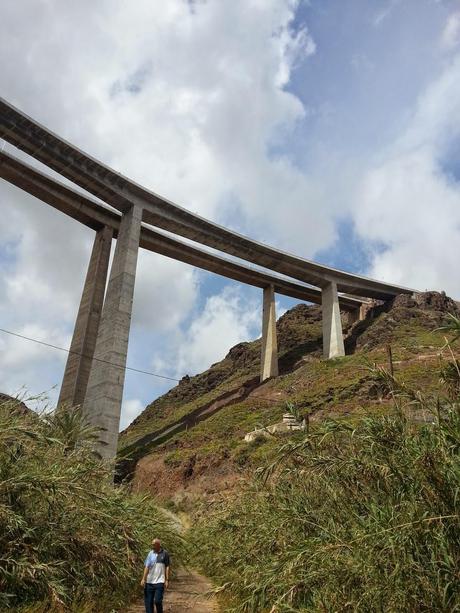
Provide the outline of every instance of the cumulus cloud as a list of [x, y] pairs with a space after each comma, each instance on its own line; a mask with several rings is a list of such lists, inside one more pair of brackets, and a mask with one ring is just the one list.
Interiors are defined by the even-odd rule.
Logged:
[[[91, 233], [69, 219], [12, 187], [4, 184], [0, 190], [0, 207], [2, 218], [0, 226], [0, 292], [0, 319], [2, 328], [66, 348], [70, 345], [71, 326], [77, 311], [85, 273], [85, 267], [91, 248]], [[50, 401], [55, 401], [67, 354], [31, 342], [13, 337], [0, 332], [0, 390], [12, 393], [24, 387], [33, 395], [49, 391]]]
[[258, 337], [261, 332], [261, 302], [247, 296], [239, 286], [227, 286], [219, 293], [207, 298], [204, 306], [186, 329], [178, 333], [169, 349], [169, 354], [158, 356], [154, 359], [154, 367], [158, 369], [167, 363], [178, 378], [186, 374], [195, 374], [207, 368], [213, 363], [223, 358], [231, 347], [240, 342], [245, 341]]
[[181, 324], [191, 305], [195, 303], [199, 290], [199, 282], [196, 270], [188, 265], [163, 256], [142, 250], [139, 252], [136, 282], [133, 305], [133, 319], [137, 325], [152, 332], [168, 332], [177, 328]]
[[142, 400], [135, 398], [133, 399], [127, 399], [123, 401], [123, 402], [120, 420], [120, 430], [125, 429], [129, 424], [136, 416], [140, 414], [143, 409], [145, 408], [145, 404], [140, 401]]
[[[52, 406], [57, 393], [56, 378], [56, 372], [62, 374], [67, 356], [66, 352], [59, 352], [53, 349], [19, 337], [2, 333], [0, 335], [0, 383], [2, 391], [13, 396], [20, 395], [31, 408], [42, 409], [48, 405]], [[62, 330], [33, 324], [29, 324], [15, 329], [22, 336], [44, 341], [60, 347], [67, 347], [71, 339]]]
[[[315, 211], [304, 204], [311, 188], [304, 175], [282, 156], [272, 159], [267, 152], [305, 115], [301, 101], [286, 89], [293, 67], [313, 53], [316, 47], [305, 27], [291, 28], [298, 2], [290, 0], [260, 2], [239, 0], [230, 3], [208, 2], [195, 5], [179, 0], [159, 4], [145, 1], [133, 3], [100, 1], [97, 5], [84, 1], [70, 8], [55, 0], [39, 6], [30, 0], [20, 8], [9, 2], [0, 47], [11, 60], [2, 75], [4, 95], [58, 132], [145, 185], [199, 213], [219, 220], [224, 213], [222, 203], [233, 198], [241, 205], [240, 213], [257, 233], [254, 220], [260, 221], [260, 235], [269, 234], [285, 244], [293, 228], [289, 215], [278, 215], [280, 194], [283, 195], [285, 213], [301, 214], [308, 221]], [[17, 32], [29, 26], [33, 29], [29, 51], [24, 58], [23, 39]], [[333, 230], [325, 215], [315, 235], [331, 238]], [[307, 249], [313, 254], [317, 238]], [[24, 12], [37, 21], [23, 20]], [[17, 79], [18, 73], [28, 77]]]
[[460, 284], [456, 274], [458, 258], [460, 254], [460, 188], [440, 172], [428, 151], [413, 151], [394, 157], [369, 172], [363, 181], [357, 200], [360, 208], [357, 218], [357, 228], [366, 238], [385, 243], [386, 248], [374, 258], [372, 275], [380, 279], [391, 281], [420, 290], [430, 289], [445, 290], [456, 298], [460, 292]]
[[389, 17], [393, 10], [401, 0], [388, 0], [382, 9], [381, 9], [373, 16], [372, 21], [373, 26], [377, 28], [380, 27], [383, 22]]
[[[297, 242], [310, 256], [321, 242], [333, 237], [333, 225], [326, 212], [314, 213], [313, 200], [322, 191], [285, 157], [271, 153], [304, 116], [303, 104], [287, 88], [292, 70], [315, 51], [315, 45], [306, 28], [292, 25], [298, 5], [297, 0], [282, 0], [191, 3], [179, 0], [166, 3], [110, 1], [68, 3], [7, 0], [1, 7], [0, 38], [2, 96], [72, 142], [141, 183], [196, 212], [267, 239], [277, 236], [281, 245], [295, 243], [295, 223], [311, 225], [317, 216], [319, 221], [310, 241]], [[2, 269], [0, 312], [11, 329], [19, 330], [35, 324], [46, 338], [70, 338], [91, 247], [93, 233], [6, 184], [1, 184], [0, 265]], [[181, 357], [178, 362], [188, 369], [215, 358], [217, 340], [208, 338], [208, 351], [198, 349], [197, 325], [190, 318], [193, 312], [200, 320], [205, 314], [195, 311], [200, 289], [197, 277], [192, 268], [156, 255], [141, 253], [139, 259], [133, 318], [134, 339], [148, 338], [153, 348], [180, 334], [185, 321], [191, 321], [189, 339], [196, 338], [192, 363]], [[60, 360], [42, 352], [31, 361], [41, 374], [36, 378], [26, 369], [14, 376], [5, 368], [0, 374], [0, 386], [10, 389], [14, 379], [30, 385], [59, 384], [63, 366]], [[222, 337], [222, 352], [247, 333], [237, 301], [230, 299], [227, 305], [227, 316], [237, 331]], [[131, 345], [129, 355], [146, 357], [144, 349]], [[143, 395], [130, 391], [128, 383], [127, 398], [138, 398]]]
[[460, 294], [460, 282], [456, 271], [460, 253], [460, 185], [455, 176], [444, 168], [450, 145], [460, 137], [458, 121], [460, 114], [460, 56], [458, 56], [430, 86], [421, 94], [403, 134], [380, 154], [380, 160], [366, 170], [358, 184], [355, 206], [355, 218], [357, 229], [364, 238], [384, 243], [385, 249], [375, 254], [371, 274], [379, 278], [402, 283], [421, 290], [428, 289], [445, 290], [457, 298]]
[[443, 47], [447, 50], [452, 50], [459, 44], [460, 40], [460, 11], [452, 13], [448, 18], [444, 29], [441, 36], [441, 43]]

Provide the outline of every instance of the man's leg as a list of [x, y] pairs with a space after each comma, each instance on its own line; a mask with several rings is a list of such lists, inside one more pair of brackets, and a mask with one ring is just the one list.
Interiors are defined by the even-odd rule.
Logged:
[[156, 613], [163, 613], [163, 604], [164, 584], [156, 584], [155, 587], [154, 597], [154, 601], [156, 609]]
[[154, 586], [151, 584], [146, 583], [144, 587], [144, 600], [146, 613], [154, 613], [154, 592], [155, 594]]

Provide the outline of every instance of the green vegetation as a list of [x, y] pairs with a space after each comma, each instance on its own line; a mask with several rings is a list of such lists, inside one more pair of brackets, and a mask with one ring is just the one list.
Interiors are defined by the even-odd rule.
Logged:
[[[196, 459], [194, 474], [207, 474], [211, 479], [219, 464], [226, 471], [249, 469], [261, 461], [269, 461], [276, 445], [271, 441], [248, 453], [242, 437], [255, 427], [267, 426], [280, 420], [286, 401], [291, 401], [301, 415], [309, 415], [313, 424], [330, 416], [336, 419], [359, 420], [364, 415], [386, 414], [391, 406], [389, 399], [380, 393], [367, 368], [371, 364], [388, 364], [386, 346], [391, 344], [396, 370], [411, 386], [435, 391], [440, 375], [439, 355], [444, 344], [444, 330], [431, 331], [443, 324], [448, 310], [456, 312], [457, 304], [442, 294], [426, 293], [417, 300], [402, 295], [383, 309], [377, 307], [370, 317], [349, 331], [351, 336], [346, 342], [348, 355], [342, 359], [325, 361], [321, 359], [321, 311], [315, 306], [299, 305], [283, 315], [277, 322], [281, 376], [269, 381], [247, 397], [222, 407], [193, 426], [194, 413], [230, 391], [235, 391], [258, 374], [260, 359], [260, 341], [239, 344], [230, 350], [225, 359], [198, 375], [186, 378], [177, 386], [148, 406], [120, 437], [120, 457], [132, 458], [124, 465], [120, 463], [120, 476], [131, 474], [137, 461], [149, 456], [165, 459], [165, 470], [172, 476], [171, 483], [182, 483], [191, 455]], [[191, 418], [187, 429], [168, 431], [154, 438], [154, 433], [179, 421]]]
[[[454, 302], [441, 294], [427, 293], [416, 300], [403, 295], [353, 328], [346, 342], [349, 355], [337, 360], [321, 360], [321, 312], [315, 307], [297, 306], [278, 320], [281, 376], [253, 389], [251, 385], [259, 370], [260, 342], [242, 343], [231, 349], [226, 358], [198, 376], [184, 378], [179, 385], [151, 404], [122, 435], [119, 449], [145, 461], [134, 482], [136, 488], [154, 491], [166, 508], [193, 515], [192, 541], [200, 543], [199, 555], [205, 571], [223, 586], [224, 611], [292, 611], [457, 611], [459, 596], [459, 413], [460, 369], [458, 357], [445, 342], [445, 334], [459, 337], [460, 321], [453, 316], [443, 325], [448, 309], [459, 313]], [[126, 488], [112, 486], [110, 469], [91, 454], [91, 441], [97, 434], [85, 425], [77, 411], [40, 417], [6, 403], [0, 407], [0, 609], [32, 613], [50, 611], [107, 612], [126, 609], [126, 603], [138, 585], [141, 560], [152, 536], [158, 532], [178, 560], [186, 547], [171, 522], [149, 499], [131, 495]], [[242, 439], [247, 432], [278, 422], [286, 411], [308, 419], [308, 431], [258, 438], [249, 444]], [[190, 419], [182, 432], [167, 429], [185, 417], [194, 418], [216, 401], [232, 397], [231, 403], [209, 411], [203, 421]], [[388, 344], [391, 348], [396, 379], [384, 370], [389, 361]], [[251, 475], [258, 465], [266, 467], [254, 480]], [[250, 394], [235, 395], [246, 384]]]
[[[148, 406], [139, 418], [132, 423], [128, 429], [121, 434], [119, 445], [119, 449], [123, 454], [134, 447], [138, 441], [143, 436], [172, 425], [182, 418], [197, 409], [211, 403], [224, 393], [241, 387], [247, 379], [254, 376], [258, 373], [257, 369], [249, 369], [245, 372], [230, 370], [229, 365], [224, 363], [230, 360], [225, 360], [221, 363], [227, 367], [222, 368], [220, 363], [214, 366], [203, 374], [191, 378], [189, 382], [181, 383]], [[220, 375], [216, 377], [216, 371]]]
[[160, 535], [166, 546], [174, 552], [176, 560], [184, 554], [185, 544], [168, 517], [161, 512], [148, 497], [131, 495], [124, 487], [113, 487], [110, 468], [92, 454], [90, 444], [97, 433], [84, 424], [78, 411], [39, 417], [35, 413], [19, 414], [13, 402], [5, 402], [0, 405], [0, 610], [37, 612], [44, 611], [112, 611], [125, 606], [138, 586], [143, 558], [154, 536]]
[[[259, 377], [261, 344], [260, 339], [256, 341], [241, 343], [232, 348], [223, 360], [211, 366], [206, 372], [190, 377], [186, 377], [174, 388], [147, 406], [143, 413], [120, 435], [119, 450], [121, 456], [129, 455], [134, 451], [139, 451], [139, 442], [144, 436], [171, 425], [228, 392], [236, 390], [255, 377]], [[317, 308], [301, 304], [282, 316], [277, 322], [280, 362], [286, 371], [305, 354], [314, 350], [320, 355], [321, 323], [320, 312]], [[142, 453], [149, 453], [153, 447], [146, 445]]]
[[[434, 392], [431, 384], [423, 391], [397, 378], [380, 366], [367, 372], [373, 384], [394, 403], [391, 414], [365, 417], [353, 423], [346, 420], [328, 420], [311, 428], [304, 440], [294, 440], [282, 446], [274, 463], [263, 471], [238, 495], [203, 509], [200, 524], [194, 536], [201, 543], [200, 559], [206, 572], [221, 584], [226, 611], [267, 612], [348, 611], [363, 612], [432, 611], [449, 613], [460, 610], [460, 406], [457, 391], [460, 380], [460, 370], [452, 352], [451, 359], [440, 365], [442, 372], [447, 373]], [[449, 330], [458, 333], [460, 323], [454, 317]]]

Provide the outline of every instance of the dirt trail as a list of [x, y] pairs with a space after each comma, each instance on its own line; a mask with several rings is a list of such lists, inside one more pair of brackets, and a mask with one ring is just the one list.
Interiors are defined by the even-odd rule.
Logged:
[[[208, 579], [191, 569], [187, 570], [179, 567], [173, 569], [170, 585], [164, 596], [164, 613], [184, 613], [193, 611], [193, 613], [219, 613], [219, 609], [216, 598], [207, 596], [207, 593], [211, 591], [213, 586]], [[185, 532], [188, 526], [188, 517], [184, 516], [180, 516], [163, 507], [162, 511], [171, 518], [180, 532]], [[143, 601], [143, 596], [141, 596], [138, 601], [129, 608], [126, 613], [145, 613], [145, 609]], [[139, 587], [141, 593], [143, 589]]]
[[[218, 609], [216, 598], [207, 598], [206, 594], [212, 587], [208, 580], [194, 571], [186, 571], [183, 569], [178, 569], [173, 580], [171, 581], [169, 589], [165, 594], [164, 599], [164, 613], [218, 613]], [[139, 598], [139, 600], [128, 609], [126, 613], [145, 613], [143, 598]]]

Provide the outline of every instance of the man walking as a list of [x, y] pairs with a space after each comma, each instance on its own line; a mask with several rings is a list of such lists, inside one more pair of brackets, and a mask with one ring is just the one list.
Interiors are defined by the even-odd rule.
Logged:
[[154, 604], [156, 608], [156, 613], [163, 613], [163, 598], [164, 590], [168, 588], [170, 563], [169, 553], [161, 547], [161, 543], [159, 539], [154, 539], [153, 544], [153, 549], [149, 552], [145, 561], [143, 575], [140, 586], [144, 587], [144, 598], [146, 613], [154, 613]]

